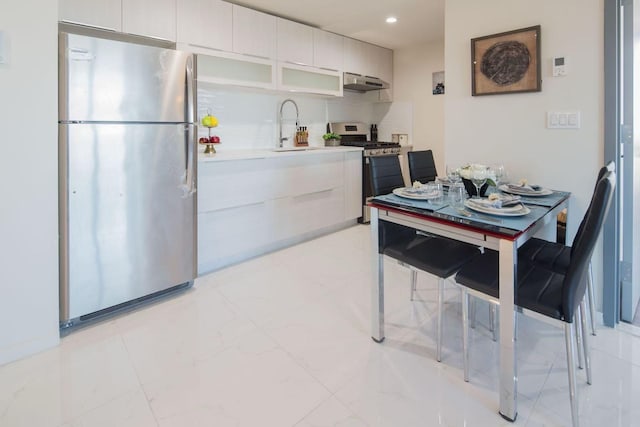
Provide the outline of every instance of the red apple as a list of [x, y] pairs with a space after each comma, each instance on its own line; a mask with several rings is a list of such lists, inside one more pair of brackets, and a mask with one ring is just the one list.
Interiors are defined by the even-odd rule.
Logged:
[[211, 136], [210, 138], [210, 142], [213, 143], [220, 143], [220, 139], [219, 136]]
[[204, 137], [200, 137], [202, 138], [199, 138], [199, 143], [201, 144], [205, 144], [209, 143], [209, 142], [208, 138]]

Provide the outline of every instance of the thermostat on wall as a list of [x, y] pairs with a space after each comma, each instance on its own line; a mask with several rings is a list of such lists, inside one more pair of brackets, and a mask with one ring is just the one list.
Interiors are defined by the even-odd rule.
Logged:
[[565, 76], [567, 73], [567, 64], [566, 57], [555, 57], [552, 59], [553, 65], [552, 75], [555, 77], [560, 76]]

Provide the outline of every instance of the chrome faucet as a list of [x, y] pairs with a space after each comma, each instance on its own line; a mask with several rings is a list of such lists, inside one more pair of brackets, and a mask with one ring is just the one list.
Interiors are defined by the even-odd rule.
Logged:
[[291, 102], [294, 106], [296, 111], [296, 127], [297, 129], [299, 118], [299, 111], [298, 107], [296, 103], [293, 99], [285, 99], [281, 104], [280, 108], [279, 121], [279, 134], [278, 147], [281, 148], [283, 147], [283, 142], [290, 139], [282, 136], [283, 108], [287, 102]]

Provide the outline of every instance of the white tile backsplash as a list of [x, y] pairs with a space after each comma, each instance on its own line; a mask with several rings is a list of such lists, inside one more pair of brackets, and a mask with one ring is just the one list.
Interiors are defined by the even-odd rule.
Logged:
[[[198, 120], [208, 113], [218, 117], [219, 125], [211, 130], [211, 135], [218, 135], [223, 143], [215, 150], [260, 149], [276, 147], [279, 132], [278, 125], [280, 104], [287, 98], [293, 99], [299, 107], [299, 126], [306, 126], [309, 133], [309, 146], [324, 146], [322, 136], [326, 131], [326, 122], [331, 121], [357, 121], [369, 124], [378, 123], [380, 140], [391, 140], [391, 133], [401, 129], [403, 133], [411, 133], [412, 119], [412, 109], [403, 104], [396, 109], [395, 103], [375, 104], [364, 99], [361, 94], [346, 91], [343, 98], [326, 98], [312, 95], [275, 93], [257, 90], [224, 87], [205, 83], [198, 83]], [[295, 108], [290, 104], [286, 104], [283, 110], [283, 136], [290, 138], [283, 146], [293, 146], [293, 137], [295, 130]], [[208, 136], [208, 129], [199, 125], [199, 136]], [[393, 112], [392, 119], [386, 120], [386, 110]]]

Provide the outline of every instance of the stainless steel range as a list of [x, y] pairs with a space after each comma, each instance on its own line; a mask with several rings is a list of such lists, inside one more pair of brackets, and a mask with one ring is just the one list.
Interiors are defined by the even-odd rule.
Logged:
[[340, 144], [346, 146], [352, 146], [363, 147], [363, 161], [362, 203], [363, 205], [362, 216], [357, 220], [362, 223], [370, 223], [370, 209], [365, 205], [373, 196], [373, 191], [370, 178], [369, 163], [369, 158], [375, 156], [388, 156], [393, 155], [397, 156], [401, 153], [400, 143], [392, 142], [370, 141], [369, 126], [363, 123], [355, 122], [334, 122], [328, 124], [328, 132], [332, 132], [341, 136]]

